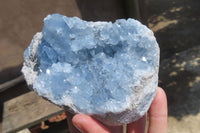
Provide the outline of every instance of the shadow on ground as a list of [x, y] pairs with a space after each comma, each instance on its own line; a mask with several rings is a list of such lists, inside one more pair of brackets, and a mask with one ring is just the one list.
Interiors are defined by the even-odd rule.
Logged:
[[149, 17], [148, 22], [149, 26], [154, 32], [161, 49], [161, 61], [159, 77], [159, 85], [164, 88], [167, 94], [168, 100], [169, 112], [169, 116], [173, 116], [179, 120], [185, 116], [190, 115], [197, 115], [200, 111], [200, 70], [200, 51], [199, 49], [200, 35], [198, 31], [200, 30], [200, 9], [200, 1], [198, 0], [149, 0]]
[[198, 31], [200, 30], [200, 9], [199, 11], [200, 5], [200, 1], [198, 0], [150, 0], [149, 5], [149, 18], [148, 20], [150, 28], [155, 32], [155, 35], [160, 45], [161, 51], [161, 59], [164, 59], [169, 57], [175, 54], [175, 53], [183, 51], [193, 47], [199, 45], [200, 39], [200, 35]]
[[6, 68], [2, 70], [0, 70], [0, 84], [4, 83], [5, 82], [13, 79], [21, 75], [21, 71], [22, 65], [16, 65], [18, 66], [10, 67]]
[[176, 117], [179, 121], [183, 116], [188, 115], [196, 115], [200, 110], [200, 57], [200, 47], [194, 47], [194, 48], [181, 52], [178, 54], [168, 59], [163, 60], [161, 64], [160, 71], [160, 76], [159, 74], [160, 80], [159, 85], [165, 89], [167, 94], [169, 107], [169, 115]]
[[25, 82], [23, 82], [19, 84], [11, 88], [10, 88], [5, 91], [0, 93], [0, 131], [2, 131], [2, 122], [3, 112], [4, 106], [4, 102], [19, 96], [30, 91], [27, 86]]

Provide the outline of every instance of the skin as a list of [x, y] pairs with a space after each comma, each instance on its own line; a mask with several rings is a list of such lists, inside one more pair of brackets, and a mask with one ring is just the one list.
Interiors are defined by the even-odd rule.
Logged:
[[[67, 113], [69, 128], [71, 133], [118, 133], [122, 133], [123, 131], [123, 127], [121, 126], [117, 126], [113, 127], [104, 125], [90, 116], [82, 114], [77, 114], [73, 116], [73, 115], [68, 112]], [[149, 120], [148, 133], [167, 133], [167, 100], [166, 95], [162, 88], [158, 88], [157, 93], [150, 107], [149, 112]], [[147, 115], [145, 114], [143, 117], [138, 120], [127, 125], [127, 133], [143, 133], [145, 132], [146, 122]]]

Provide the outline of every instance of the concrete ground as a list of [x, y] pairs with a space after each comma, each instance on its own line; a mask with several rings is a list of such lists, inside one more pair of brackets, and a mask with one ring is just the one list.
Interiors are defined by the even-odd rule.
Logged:
[[[200, 26], [200, 0], [148, 0], [148, 25], [154, 32], [161, 49], [161, 61], [159, 85], [165, 89], [168, 98], [169, 114], [168, 120], [169, 124], [169, 133], [177, 133], [181, 132], [186, 133], [197, 133], [200, 129], [200, 104], [199, 99], [200, 95], [199, 78], [200, 50], [199, 52], [200, 32], [199, 34]], [[23, 59], [23, 52], [30, 42], [34, 34], [42, 29], [43, 19], [47, 14], [58, 12], [65, 15], [82, 17], [86, 20], [106, 20], [113, 21], [116, 19], [125, 17], [122, 4], [122, 0], [75, 0], [60, 0], [56, 1], [52, 0], [43, 0], [42, 2], [39, 0], [28, 1], [24, 0], [17, 0], [13, 1], [9, 0], [0, 0], [0, 79], [0, 84], [15, 77], [20, 75], [20, 70]], [[24, 82], [16, 87], [10, 89], [0, 94], [0, 124], [2, 120], [2, 114], [3, 102], [11, 98], [27, 92], [28, 90]], [[44, 132], [50, 132], [50, 130], [46, 131]], [[1, 129], [1, 123], [0, 125], [0, 131]]]

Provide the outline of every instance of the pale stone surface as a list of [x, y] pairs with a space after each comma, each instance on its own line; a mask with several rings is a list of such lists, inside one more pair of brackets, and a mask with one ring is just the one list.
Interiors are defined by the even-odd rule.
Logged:
[[155, 38], [153, 32], [139, 22], [133, 19], [126, 20], [122, 19], [118, 20], [114, 23], [108, 22], [89, 22], [83, 21], [76, 17], [70, 18], [57, 14], [52, 15], [48, 15], [44, 20], [44, 27], [42, 33], [37, 33], [34, 37], [30, 45], [26, 50], [24, 54], [25, 61], [22, 71], [29, 86], [30, 86], [41, 96], [60, 106], [66, 107], [71, 111], [75, 113], [82, 113], [91, 115], [108, 125], [120, 125], [129, 123], [138, 119], [146, 113], [155, 95], [157, 89], [159, 58], [159, 48]]

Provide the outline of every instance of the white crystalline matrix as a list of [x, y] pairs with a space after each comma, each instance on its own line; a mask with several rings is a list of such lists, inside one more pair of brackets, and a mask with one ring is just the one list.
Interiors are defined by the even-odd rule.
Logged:
[[120, 125], [129, 123], [138, 119], [146, 113], [156, 93], [158, 81], [159, 53], [159, 47], [153, 34], [153, 32], [139, 22], [133, 19], [120, 19], [113, 23], [109, 22], [87, 22], [75, 17], [70, 18], [59, 14], [53, 14], [47, 16], [44, 20], [44, 26], [42, 32], [35, 35], [30, 45], [24, 52], [24, 64], [22, 70], [28, 85], [41, 96], [60, 106], [65, 108], [74, 113], [82, 113], [90, 115], [108, 125]]

